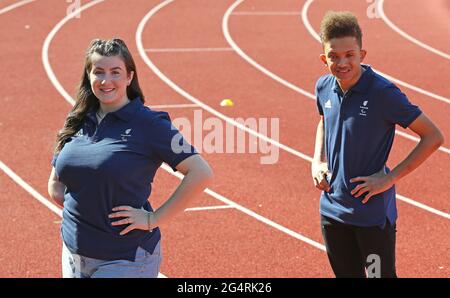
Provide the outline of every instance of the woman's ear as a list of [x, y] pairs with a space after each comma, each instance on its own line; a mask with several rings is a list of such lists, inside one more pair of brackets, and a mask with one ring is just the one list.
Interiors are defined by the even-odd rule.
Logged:
[[130, 85], [133, 79], [134, 75], [134, 71], [130, 71], [129, 75], [128, 76], [128, 87]]

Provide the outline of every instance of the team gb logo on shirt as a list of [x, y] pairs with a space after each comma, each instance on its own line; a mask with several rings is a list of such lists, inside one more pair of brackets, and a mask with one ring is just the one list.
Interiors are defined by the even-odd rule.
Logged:
[[130, 129], [126, 129], [123, 135], [122, 133], [121, 136], [122, 141], [128, 141], [128, 138], [131, 137], [131, 133], [132, 129], [128, 128]]
[[368, 109], [369, 109], [367, 105], [368, 105], [368, 101], [366, 99], [364, 102], [363, 100], [363, 105], [359, 107], [360, 109], [359, 115], [362, 116], [367, 116]]
[[82, 128], [74, 135], [77, 137], [83, 136], [83, 129]]

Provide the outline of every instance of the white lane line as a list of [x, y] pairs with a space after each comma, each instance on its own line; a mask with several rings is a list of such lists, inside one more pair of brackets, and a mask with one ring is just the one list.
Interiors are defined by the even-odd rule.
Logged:
[[[145, 24], [150, 18], [154, 14], [165, 6], [174, 0], [168, 0], [153, 8], [141, 21], [136, 32], [136, 40], [139, 52], [143, 59], [156, 74], [160, 73], [160, 78], [167, 83], [171, 83], [176, 88], [175, 90], [182, 95], [186, 93], [188, 99], [190, 98], [194, 103], [199, 104], [209, 111], [227, 121], [233, 121], [233, 120], [221, 114], [193, 97], [172, 82], [159, 71], [145, 54], [145, 51], [142, 45], [142, 32]], [[211, 190], [207, 189], [204, 191], [224, 203], [234, 206], [237, 209], [260, 221], [293, 237], [324, 251], [325, 251], [325, 247], [321, 244], [274, 222], [222, 196]], [[42, 56], [45, 69], [50, 80], [55, 87], [72, 106], [74, 101], [64, 89], [57, 79], [48, 61], [48, 53], [43, 53]], [[50, 43], [55, 34], [62, 26], [66, 22], [70, 19], [66, 17], [64, 23], [58, 23], [58, 24], [47, 37], [43, 47], [43, 52], [48, 51]], [[307, 160], [311, 161], [311, 157], [306, 155], [286, 146], [279, 144], [280, 149], [286, 147], [290, 149], [285, 151], [294, 153], [295, 155]], [[178, 173], [173, 173], [172, 169], [163, 163], [162, 167], [168, 172], [180, 178], [178, 175], [182, 175]], [[234, 125], [250, 133], [255, 134], [255, 132], [242, 125], [238, 125], [237, 121]], [[258, 137], [266, 140], [273, 144], [275, 141], [265, 136], [256, 133]], [[75, 14], [82, 11], [82, 9], [86, 9], [87, 4], [73, 13]], [[92, 1], [90, 4], [94, 5]]]
[[155, 53], [171, 53], [190, 52], [216, 52], [233, 51], [233, 49], [229, 48], [148, 48], [150, 49], [145, 49], [146, 52]]
[[[284, 145], [241, 124], [215, 110], [190, 94], [170, 80], [167, 76], [162, 73], [150, 59], [145, 52], [142, 42], [142, 33], [145, 26], [149, 19], [161, 9], [175, 0], [166, 0], [155, 7], [146, 15], [144, 17], [139, 24], [136, 33], [136, 42], [138, 51], [144, 61], [157, 76], [178, 93], [183, 96], [188, 100], [198, 105], [202, 108], [214, 115], [235, 126], [240, 129], [245, 131], [290, 153], [307, 161], [312, 162], [312, 157], [311, 157], [288, 146]], [[239, 0], [234, 3], [227, 11], [223, 18], [225, 21], [229, 16], [230, 12], [244, 0]], [[424, 209], [442, 217], [442, 211], [429, 207], [429, 209]], [[450, 214], [444, 213], [446, 218], [450, 218]], [[398, 199], [402, 200], [402, 198], [397, 195]], [[420, 208], [419, 205], [414, 205], [416, 206]], [[412, 201], [414, 200], [407, 198]]]
[[7, 12], [19, 7], [35, 1], [36, 0], [24, 0], [10, 5], [1, 9], [0, 10], [0, 15]]
[[[89, 8], [104, 1], [105, 0], [96, 0], [86, 4], [75, 10], [64, 18], [54, 27], [46, 38], [43, 45], [42, 54], [42, 61], [47, 74], [50, 80], [59, 93], [73, 106], [75, 102], [62, 86], [57, 79], [53, 71], [49, 62], [48, 53], [50, 44], [57, 32], [61, 29], [63, 25], [71, 19], [75, 17], [84, 10]], [[158, 277], [166, 278], [166, 276], [159, 272]]]
[[398, 199], [412, 205], [430, 212], [441, 216], [445, 218], [450, 219], [450, 214], [437, 210], [426, 205], [408, 198], [401, 195], [397, 194], [397, 199]]
[[[61, 218], [62, 218], [62, 209], [61, 209], [49, 200], [43, 196], [31, 186], [27, 183], [10, 168], [0, 160], [0, 169], [4, 172], [15, 182], [31, 195], [33, 197]], [[161, 278], [168, 278], [163, 274], [159, 272], [158, 277]]]
[[75, 10], [71, 13], [67, 15], [59, 22], [57, 24], [51, 31], [46, 38], [42, 50], [42, 61], [46, 72], [50, 80], [53, 84], [59, 93], [73, 106], [75, 102], [62, 86], [55, 75], [49, 62], [49, 58], [48, 56], [50, 44], [52, 40], [58, 31], [64, 26], [66, 22], [75, 17], [80, 13], [85, 10], [104, 1], [105, 0], [95, 0], [88, 3]]
[[300, 16], [300, 12], [298, 11], [277, 11], [279, 12], [271, 11], [240, 11], [236, 12], [233, 12], [232, 15], [241, 16]]
[[[42, 55], [43, 64], [47, 74], [49, 78], [52, 82], [55, 87], [66, 100], [73, 106], [74, 101], [61, 85], [54, 74], [49, 62], [48, 57], [48, 52], [49, 46], [52, 40], [55, 35], [66, 22], [84, 10], [89, 8], [105, 0], [96, 0], [82, 6], [68, 15], [55, 26], [49, 34], [46, 39], [44, 43]], [[34, 198], [36, 194], [39, 198], [38, 200], [51, 210], [55, 212], [52, 208], [51, 205], [55, 206], [22, 180], [23, 179], [17, 180], [12, 179], [20, 185], [34, 196]], [[157, 278], [168, 278], [163, 273], [159, 273]], [[62, 218], [62, 211], [58, 211], [58, 215]], [[0, 165], [5, 165], [0, 161]], [[24, 182], [21, 185], [20, 180]], [[2, 170], [6, 171], [2, 167]]]
[[[315, 101], [316, 99], [315, 95], [305, 90], [282, 78], [261, 65], [259, 64], [244, 52], [235, 42], [231, 36], [229, 29], [229, 16], [233, 15], [232, 11], [245, 0], [241, 0], [236, 2], [232, 5], [224, 16], [222, 23], [222, 28], [224, 36], [227, 41], [235, 51], [241, 57], [254, 67], [269, 77], [290, 89], [305, 96], [310, 99]], [[419, 142], [420, 139], [402, 131], [396, 130], [395, 133], [412, 141]], [[440, 146], [438, 150], [448, 154], [450, 154], [450, 149], [444, 146]]]
[[166, 105], [149, 105], [148, 107], [152, 109], [168, 109], [185, 108], [195, 108], [199, 106], [195, 104], [168, 104]]
[[224, 16], [222, 22], [222, 30], [225, 37], [227, 41], [236, 52], [249, 63], [257, 69], [265, 74], [274, 80], [287, 87], [307, 97], [315, 100], [315, 96], [309, 92], [293, 84], [269, 71], [265, 68], [260, 65], [252, 59], [245, 53], [240, 49], [231, 37], [228, 26], [229, 18], [235, 8], [243, 2], [243, 0], [239, 0], [229, 7]]
[[[286, 148], [285, 150], [304, 159], [310, 160], [312, 158], [287, 146], [281, 144], [269, 138], [254, 131], [213, 109], [191, 95], [178, 86], [169, 79], [154, 65], [145, 52], [142, 41], [142, 35], [145, 25], [150, 19], [152, 17], [163, 8], [175, 0], [166, 0], [155, 7], [146, 14], [141, 21], [138, 26], [135, 37], [138, 51], [144, 61], [159, 78], [180, 94], [185, 97], [190, 101], [198, 105], [216, 116], [237, 127], [270, 143], [275, 144], [281, 148]], [[209, 189], [205, 189], [204, 192], [228, 205], [232, 206], [244, 213], [272, 227], [289, 235], [324, 251], [325, 251], [325, 248], [322, 244], [315, 241], [289, 229], [256, 213], [251, 210], [240, 205]], [[183, 175], [177, 172], [174, 173], [172, 169], [163, 163], [162, 168], [171, 174], [182, 180]]]
[[188, 208], [184, 210], [185, 212], [198, 211], [216, 210], [221, 209], [227, 209], [234, 208], [233, 206], [227, 205], [221, 205], [219, 206], [212, 206], [198, 207]]
[[[413, 136], [410, 135], [404, 132], [398, 130], [397, 129], [395, 133], [403, 137], [413, 141], [418, 142], [420, 141], [420, 138]], [[450, 149], [444, 146], [440, 146], [438, 149], [438, 150], [443, 152], [447, 154], [450, 154]]]
[[59, 216], [62, 217], [62, 210], [49, 200], [47, 199], [39, 193], [19, 176], [10, 168], [0, 160], [0, 169], [1, 169], [15, 182], [24, 189], [34, 198], [44, 205], [53, 212]]
[[[402, 30], [391, 21], [386, 15], [384, 11], [384, 0], [378, 0], [377, 5], [377, 11], [383, 20], [388, 26], [399, 34], [406, 39], [419, 46], [429, 51], [446, 59], [450, 59], [450, 55], [441, 51], [422, 42], [408, 34]], [[447, 39], [449, 38], [448, 36]]]
[[137, 49], [143, 60], [156, 75], [163, 81], [178, 93], [193, 103], [214, 115], [246, 132], [259, 138], [303, 159], [310, 161], [313, 160], [309, 156], [295, 150], [251, 129], [229, 117], [217, 111], [194, 97], [177, 85], [161, 72], [148, 57], [144, 49], [142, 42], [142, 34], [145, 24], [148, 20], [151, 17], [159, 10], [173, 1], [174, 0], [166, 0], [150, 11], [143, 19], [139, 25], [136, 34]]
[[[242, 206], [231, 200], [207, 188], [205, 192], [220, 201], [230, 206], [235, 208], [240, 211], [259, 221], [276, 229], [290, 236], [313, 246], [323, 251], [327, 251], [324, 245], [300, 234], [300, 233], [293, 231], [253, 211], [247, 208]], [[183, 175], [181, 173], [177, 172], [174, 173], [170, 166], [163, 164], [162, 167], [164, 169], [180, 179], [183, 179]], [[173, 1], [171, 0], [165, 0], [168, 1]]]
[[[325, 247], [321, 244], [302, 235], [284, 227], [240, 205], [211, 190], [207, 189], [204, 192], [228, 205], [230, 205], [254, 218], [271, 226], [289, 235], [312, 245], [324, 251], [325, 251]], [[51, 82], [69, 104], [74, 105], [74, 101], [65, 90], [57, 79], [50, 65], [48, 58], [48, 53], [42, 53], [43, 61], [45, 70]], [[54, 27], [47, 37], [43, 47], [43, 52], [49, 50], [49, 46], [53, 38], [63, 25], [75, 15], [92, 6], [103, 1], [104, 0], [97, 0], [84, 5], [77, 10], [73, 12], [72, 16], [68, 15]], [[142, 32], [145, 24], [150, 18], [154, 14], [166, 5], [174, 0], [170, 0], [161, 3], [150, 11], [141, 21], [136, 32], [136, 38], [138, 45], [138, 50], [143, 58], [145, 54], [145, 51], [142, 45]], [[184, 177], [179, 172], [174, 173], [172, 169], [163, 163], [162, 168], [169, 173], [181, 179]]]
[[[410, 89], [434, 99], [441, 101], [445, 103], [450, 104], [450, 99], [433, 93], [420, 88], [395, 78], [378, 70], [374, 69], [377, 73], [398, 84]], [[320, 42], [320, 38], [313, 28], [308, 18], [308, 10], [310, 6], [314, 0], [307, 0], [302, 9], [302, 15], [301, 19], [308, 31], [316, 40]]]

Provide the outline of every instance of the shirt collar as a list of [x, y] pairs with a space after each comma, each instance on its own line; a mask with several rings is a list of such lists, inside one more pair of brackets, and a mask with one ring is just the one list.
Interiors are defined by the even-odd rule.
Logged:
[[136, 98], [132, 100], [127, 104], [123, 107], [116, 111], [111, 113], [113, 115], [122, 120], [127, 122], [131, 120], [135, 114], [143, 104], [139, 97], [136, 97]]
[[[124, 106], [118, 110], [114, 112], [108, 113], [122, 120], [127, 122], [131, 120], [132, 119], [134, 115], [143, 104], [140, 99], [140, 97], [136, 97], [136, 98], [132, 100]], [[97, 108], [91, 108], [86, 115], [89, 119], [95, 122], [97, 121], [96, 116]]]
[[[351, 87], [349, 91], [351, 90], [352, 92], [354, 91], [362, 93], [366, 91], [370, 85], [371, 82], [373, 78], [374, 72], [371, 67], [372, 66], [362, 64], [363, 69], [365, 70], [355, 85]], [[335, 85], [333, 89], [336, 92], [342, 92], [338, 83], [336, 79], [335, 81]]]

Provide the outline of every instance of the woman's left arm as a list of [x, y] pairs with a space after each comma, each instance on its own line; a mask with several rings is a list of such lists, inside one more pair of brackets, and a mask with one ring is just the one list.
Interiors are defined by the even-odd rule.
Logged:
[[170, 221], [176, 214], [184, 210], [191, 200], [205, 189], [212, 180], [213, 176], [213, 172], [208, 163], [198, 154], [194, 154], [181, 162], [175, 167], [178, 171], [185, 175], [183, 179], [177, 188], [167, 201], [162, 204], [155, 212], [148, 212], [142, 209], [136, 209], [129, 206], [119, 206], [112, 209], [115, 213], [109, 215], [110, 218], [127, 218], [111, 223], [114, 226], [129, 224], [120, 234], [123, 235], [135, 229], [148, 230]]
[[187, 158], [176, 166], [176, 169], [180, 172], [185, 175], [185, 176], [177, 188], [167, 201], [163, 204], [154, 212], [152, 224], [155, 227], [167, 222], [177, 213], [184, 210], [192, 198], [193, 198], [203, 191], [212, 180], [213, 176], [212, 170], [206, 161], [198, 154], [196, 154]]

